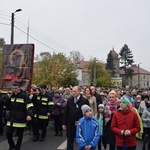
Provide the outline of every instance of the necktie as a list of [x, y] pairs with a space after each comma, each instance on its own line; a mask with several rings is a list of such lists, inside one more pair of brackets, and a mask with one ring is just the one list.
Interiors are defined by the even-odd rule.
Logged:
[[78, 99], [76, 97], [74, 100], [75, 105], [76, 104]]
[[77, 105], [78, 98], [76, 98], [75, 97], [74, 102], [76, 106], [76, 108], [79, 108], [78, 103]]

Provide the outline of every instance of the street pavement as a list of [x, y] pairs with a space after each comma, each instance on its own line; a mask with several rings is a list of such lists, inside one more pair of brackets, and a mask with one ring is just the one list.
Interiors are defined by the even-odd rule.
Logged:
[[[66, 134], [64, 130], [63, 133], [64, 135], [62, 137], [58, 136], [54, 136], [55, 132], [54, 131], [54, 127], [52, 121], [51, 121], [47, 130], [47, 134], [46, 138], [44, 142], [36, 141], [38, 142], [32, 142], [33, 136], [34, 135], [29, 135], [29, 131], [26, 130], [24, 133], [24, 136], [22, 145], [21, 150], [66, 150], [66, 138], [65, 134]], [[9, 148], [5, 135], [1, 136], [0, 137], [0, 150], [8, 150]], [[137, 149], [135, 150], [142, 150], [142, 141], [137, 141]], [[74, 146], [74, 150], [78, 150], [76, 142], [75, 142]], [[18, 138], [14, 137], [15, 140]], [[108, 150], [108, 148], [106, 149]]]

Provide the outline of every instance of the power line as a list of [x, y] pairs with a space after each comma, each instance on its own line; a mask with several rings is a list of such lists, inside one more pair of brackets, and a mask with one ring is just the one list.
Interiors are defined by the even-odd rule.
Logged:
[[[43, 45], [57, 52], [61, 52], [51, 47], [43, 42], [42, 42], [36, 38], [30, 35], [28, 36], [30, 37]], [[28, 34], [26, 32], [19, 28], [20, 27], [15, 26], [16, 28], [25, 34]], [[11, 26], [9, 25], [11, 24], [4, 23], [0, 23], [0, 24], [5, 25]], [[0, 16], [0, 18], [1, 18], [1, 17]]]
[[[62, 44], [53, 39], [49, 37], [45, 34], [41, 32], [36, 28], [31, 25], [30, 26], [30, 32], [34, 32], [32, 33], [34, 34], [40, 38], [43, 39], [49, 43], [52, 44], [57, 47], [64, 50], [65, 49], [70, 49], [68, 48]], [[25, 26], [28, 24], [26, 22], [25, 24], [23, 20], [23, 23], [17, 19], [18, 23], [19, 22]], [[18, 16], [17, 18], [19, 18], [21, 21], [22, 19], [21, 20]]]
[[11, 18], [10, 17], [10, 16], [2, 13], [0, 13], [0, 15], [7, 17]]
[[9, 20], [9, 21], [11, 20], [3, 17], [0, 17], [2, 19]]
[[[28, 23], [25, 22], [23, 21], [22, 21], [22, 19], [18, 19], [19, 17], [17, 16], [17, 18], [14, 19], [16, 20], [16, 23], [18, 22], [19, 23], [26, 27], [28, 26]], [[20, 21], [21, 20], [21, 21]]]
[[[7, 14], [9, 13], [10, 12], [3, 11], [5, 10], [0, 10], [0, 12]], [[8, 16], [9, 15], [7, 15], [7, 16]]]
[[[30, 37], [43, 45], [51, 49], [57, 51], [57, 52], [61, 52], [52, 47], [56, 47], [57, 49], [61, 49], [64, 50], [65, 49], [65, 51], [68, 51], [69, 52], [67, 49], [70, 49], [70, 48], [68, 48], [62, 44], [56, 41], [57, 41], [49, 37], [49, 36], [46, 35], [47, 35], [42, 33], [42, 32], [39, 31], [38, 29], [31, 25], [30, 31], [33, 34], [32, 37], [30, 33], [29, 37]], [[28, 23], [27, 23], [19, 17], [17, 16], [15, 19], [16, 20], [16, 23], [15, 24], [18, 24], [18, 23], [24, 26], [27, 29], [28, 26]], [[0, 10], [0, 15], [4, 17], [0, 17], [1, 18], [5, 19], [5, 20], [8, 20], [11, 21], [11, 19], [10, 19], [10, 15], [8, 15], [9, 12], [5, 12], [5, 11]], [[25, 34], [28, 34], [20, 28], [17, 25], [15, 26], [19, 30]], [[43, 41], [43, 40], [49, 43], [51, 46], [49, 46], [48, 44], [45, 44], [44, 42], [41, 42], [41, 40]], [[6, 24], [6, 23], [0, 23], [0, 24], [3, 24], [3, 25], [10, 25], [10, 24]], [[35, 38], [36, 35], [38, 38]], [[9, 17], [9, 19], [7, 19]], [[35, 35], [34, 37], [33, 35]], [[41, 40], [38, 39], [41, 39]], [[1, 13], [1, 12], [3, 12]], [[20, 18], [18, 19], [18, 18]], [[7, 17], [7, 18], [6, 17]]]
[[[29, 38], [30, 37], [43, 45], [51, 49], [60, 53], [60, 52], [51, 47], [44, 43], [35, 38], [29, 34]], [[27, 33], [16, 26], [14, 27], [16, 28], [22, 32], [26, 34]]]
[[1, 24], [5, 25], [9, 25], [10, 27], [10, 24], [4, 23], [0, 23]]
[[[59, 48], [59, 49], [63, 49], [64, 50], [65, 48], [65, 51], [69, 51], [66, 49], [71, 49], [67, 47], [53, 39], [49, 37], [45, 34], [44, 34], [37, 29], [31, 25], [30, 32], [31, 32], [35, 35], [39, 37], [39, 38], [43, 40], [43, 39], [52, 45]], [[15, 18], [17, 24], [17, 22], [18, 22], [27, 28], [28, 27], [28, 23], [27, 23], [19, 17], [17, 15], [17, 18]], [[0, 10], [0, 12], [3, 12], [1, 13], [0, 14], [3, 14], [1, 15], [6, 16], [10, 18], [10, 16], [5, 14], [8, 13], [6, 14], [10, 13], [5, 11]], [[6, 19], [5, 17], [5, 19], [10, 21], [10, 19]], [[18, 17], [19, 19], [17, 19]]]

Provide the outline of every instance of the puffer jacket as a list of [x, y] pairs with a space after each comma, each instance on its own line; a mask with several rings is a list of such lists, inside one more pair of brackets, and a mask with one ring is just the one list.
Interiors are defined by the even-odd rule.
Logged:
[[[133, 110], [129, 109], [126, 112], [122, 111], [118, 111], [115, 113], [114, 113], [111, 124], [111, 128], [114, 133], [115, 133], [116, 137], [116, 145], [118, 146], [122, 146], [124, 144], [128, 145], [126, 146], [128, 147], [132, 146], [136, 146], [136, 133], [140, 131], [140, 125], [139, 120], [137, 115]], [[125, 136], [121, 135], [121, 131], [124, 130], [129, 130], [131, 134], [129, 136]]]
[[96, 150], [96, 146], [98, 142], [100, 137], [100, 133], [99, 126], [97, 119], [93, 116], [91, 118], [87, 118], [83, 117], [79, 120], [79, 123], [77, 127], [76, 133], [76, 137], [78, 144], [80, 150], [84, 150], [84, 148], [86, 145], [90, 145], [92, 146], [91, 150]]

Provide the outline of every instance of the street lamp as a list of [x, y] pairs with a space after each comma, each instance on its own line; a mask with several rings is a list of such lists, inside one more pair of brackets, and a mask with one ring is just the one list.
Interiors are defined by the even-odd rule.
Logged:
[[138, 66], [138, 90], [140, 86], [140, 75], [139, 77], [140, 73], [139, 70], [139, 65], [142, 63], [139, 63]]
[[17, 11], [18, 12], [22, 11], [22, 9], [17, 9], [16, 11], [11, 14], [11, 41], [10, 41], [12, 45], [14, 42], [14, 15]]

